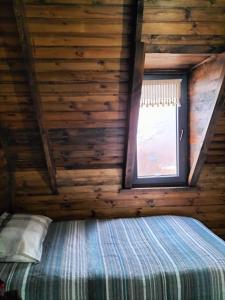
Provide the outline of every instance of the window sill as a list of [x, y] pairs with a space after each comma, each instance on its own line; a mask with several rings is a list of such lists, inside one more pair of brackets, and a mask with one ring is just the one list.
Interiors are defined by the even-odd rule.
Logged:
[[199, 191], [200, 189], [199, 187], [187, 186], [177, 186], [173, 187], [149, 187], [143, 188], [145, 187], [125, 189], [125, 188], [120, 189], [119, 193], [146, 193], [157, 192], [161, 191], [161, 192], [186, 191]]

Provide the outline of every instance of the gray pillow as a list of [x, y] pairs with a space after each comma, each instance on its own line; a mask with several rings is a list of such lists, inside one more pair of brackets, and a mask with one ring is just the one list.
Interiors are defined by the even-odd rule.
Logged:
[[11, 215], [5, 226], [1, 229], [0, 236], [0, 262], [39, 262], [41, 259], [43, 243], [47, 233], [49, 225], [52, 220], [48, 217], [37, 215], [19, 214]]

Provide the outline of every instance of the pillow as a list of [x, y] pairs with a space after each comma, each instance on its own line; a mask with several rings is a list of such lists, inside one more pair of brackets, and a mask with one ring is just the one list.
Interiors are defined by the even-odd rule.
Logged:
[[52, 220], [47, 217], [38, 215], [18, 214], [14, 214], [8, 218], [8, 222], [2, 227], [0, 234], [0, 262], [39, 262], [41, 259], [43, 242], [47, 233], [48, 227]]
[[0, 227], [2, 227], [5, 221], [10, 215], [6, 212], [4, 212], [0, 217]]

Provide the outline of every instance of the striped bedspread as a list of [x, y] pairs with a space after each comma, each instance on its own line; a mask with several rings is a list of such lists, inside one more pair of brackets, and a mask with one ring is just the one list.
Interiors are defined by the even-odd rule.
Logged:
[[8, 289], [19, 289], [23, 300], [138, 300], [210, 300], [220, 300], [225, 299], [225, 243], [211, 232], [200, 222], [192, 218], [173, 216], [158, 216], [152, 217], [125, 219], [56, 222], [51, 224], [45, 241], [43, 254], [41, 263], [37, 264], [25, 263], [0, 263], [0, 278], [5, 281]]

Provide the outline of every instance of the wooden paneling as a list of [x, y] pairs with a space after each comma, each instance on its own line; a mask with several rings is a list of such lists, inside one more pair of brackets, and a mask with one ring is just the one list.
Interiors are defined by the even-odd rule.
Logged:
[[162, 0], [154, 1], [146, 1], [144, 3], [144, 15], [142, 35], [142, 40], [148, 44], [146, 48], [147, 52], [185, 53], [206, 53], [221, 52], [225, 50], [225, 28], [224, 1], [209, 1], [205, 0], [199, 1], [195, 0], [189, 1], [184, 0], [180, 1], [166, 1]]
[[4, 212], [5, 211], [11, 211], [14, 198], [14, 186], [12, 161], [9, 161], [7, 138], [8, 137], [4, 136], [3, 131], [1, 128], [0, 143], [0, 213]]
[[0, 213], [8, 209], [8, 203], [9, 199], [8, 198], [9, 180], [9, 173], [7, 169], [7, 164], [2, 147], [0, 146]]
[[189, 69], [194, 66], [198, 64], [206, 59], [210, 57], [210, 55], [208, 54], [184, 54], [158, 53], [146, 53], [145, 56], [145, 61], [144, 68], [147, 70], [176, 70], [180, 69], [185, 70]]
[[[7, 131], [9, 146], [9, 158], [15, 168], [22, 168], [26, 169], [35, 168], [45, 168], [44, 156], [43, 151], [41, 148], [41, 142], [37, 123], [34, 112], [29, 90], [27, 76], [24, 63], [22, 56], [22, 51], [19, 40], [13, 8], [12, 1], [1, 1], [0, 6], [0, 10], [4, 18], [7, 18], [7, 23], [5, 19], [1, 18], [1, 48], [4, 55], [0, 61], [0, 82], [2, 88], [0, 92], [0, 122], [2, 127], [5, 127], [9, 130]], [[22, 154], [19, 148], [21, 143], [23, 144], [24, 140], [30, 141], [30, 144], [26, 152], [22, 152], [24, 156], [21, 160], [18, 154]], [[12, 30], [3, 25], [10, 22]], [[11, 137], [16, 137], [16, 143], [12, 143]], [[22, 129], [23, 131], [22, 141], [20, 139], [20, 135]], [[31, 139], [31, 130], [32, 131], [32, 135], [36, 137]], [[15, 55], [12, 57], [11, 53]]]
[[[161, 190], [152, 190], [151, 192], [127, 191], [118, 193], [122, 172], [121, 168], [115, 169], [104, 169], [100, 170], [92, 169], [78, 170], [68, 171], [62, 170], [58, 172], [58, 181], [62, 187], [60, 196], [34, 195], [35, 191], [40, 194], [39, 188], [44, 188], [44, 174], [36, 173], [29, 173], [31, 179], [28, 182], [28, 175], [24, 172], [18, 172], [17, 182], [18, 186], [17, 209], [36, 212], [42, 212], [56, 218], [86, 217], [94, 215], [100, 217], [111, 217], [141, 215], [168, 214], [177, 214], [193, 216], [201, 220], [207, 224], [212, 228], [219, 228], [224, 227], [224, 175], [225, 165], [216, 166], [215, 164], [205, 165], [200, 181], [200, 187], [194, 189], [165, 191]], [[33, 190], [33, 196], [26, 196], [26, 194]]]
[[211, 163], [224, 164], [225, 162], [225, 107], [224, 105], [222, 112], [221, 110], [220, 116], [216, 122], [212, 140], [208, 148], [207, 152], [206, 161], [207, 163]]
[[[118, 5], [123, 6], [127, 5], [131, 5], [135, 2], [132, 0], [99, 0], [96, 2], [96, 0], [48, 0], [48, 4], [61, 4], [65, 5], [69, 4], [82, 5], [93, 5], [95, 6], [96, 4], [99, 5], [107, 5], [105, 6]], [[35, 4], [39, 4], [40, 2], [40, 0], [25, 0], [26, 3]]]
[[[132, 9], [128, 5], [128, 7], [120, 5], [116, 6], [112, 3], [112, 7], [107, 7], [111, 9], [105, 9], [104, 5], [88, 6], [83, 5], [75, 6], [70, 7], [70, 6], [53, 5], [46, 7], [46, 5], [39, 5], [38, 11], [36, 5], [29, 5], [27, 12], [28, 17], [32, 18], [39, 18], [43, 19], [45, 18], [54, 20], [57, 19], [69, 20], [71, 19], [82, 20], [86, 19], [91, 20], [101, 20], [106, 23], [109, 20], [114, 20], [116, 23], [119, 19], [120, 21], [127, 20], [132, 20]], [[9, 10], [8, 12], [9, 16], [10, 14]]]
[[[218, 55], [205, 63], [199, 66], [190, 74], [189, 87], [190, 117], [190, 169], [189, 180], [190, 184], [195, 184], [201, 171], [201, 168], [205, 161], [207, 153], [213, 134], [215, 127], [215, 123], [221, 112], [224, 102], [225, 76], [225, 53]], [[219, 122], [224, 126], [223, 120]], [[218, 154], [219, 148], [217, 152], [213, 152]]]
[[[11, 1], [0, 2], [0, 15], [5, 17], [0, 23], [1, 28], [0, 47], [0, 121], [8, 130], [9, 156], [15, 168], [16, 194], [14, 210], [18, 212], [42, 213], [56, 219], [63, 219], [93, 217], [118, 217], [163, 214], [176, 214], [193, 216], [202, 221], [220, 235], [224, 236], [225, 181], [224, 124], [225, 113], [223, 112], [217, 122], [214, 136], [207, 153], [206, 161], [197, 186], [190, 189], [155, 189], [151, 191], [121, 191], [123, 174], [126, 133], [129, 82], [131, 78], [131, 63], [135, 0], [49, 0], [45, 3], [38, 0], [26, 1], [27, 22], [31, 31], [31, 38], [35, 60], [34, 64], [40, 90], [45, 124], [49, 130], [49, 137], [53, 147], [53, 155], [56, 166], [56, 178], [59, 191], [59, 195], [53, 195], [49, 187], [49, 181], [39, 134], [26, 77]], [[189, 7], [193, 13], [190, 22], [206, 22], [204, 18], [207, 11], [212, 11], [212, 15], [207, 18], [207, 22], [213, 22], [216, 13], [222, 28], [224, 1], [190, 0], [174, 1], [160, 1], [148, 1], [148, 7], [156, 10], [151, 15], [152, 23], [172, 22], [172, 14], [177, 22], [189, 23], [184, 17], [184, 8]], [[152, 43], [153, 48], [159, 47], [168, 51], [168, 46], [191, 51], [192, 47], [217, 47], [216, 52], [224, 43], [224, 36], [214, 36], [208, 35], [148, 35], [144, 37]], [[164, 6], [168, 13], [166, 19]], [[206, 86], [206, 94], [210, 87]]]

